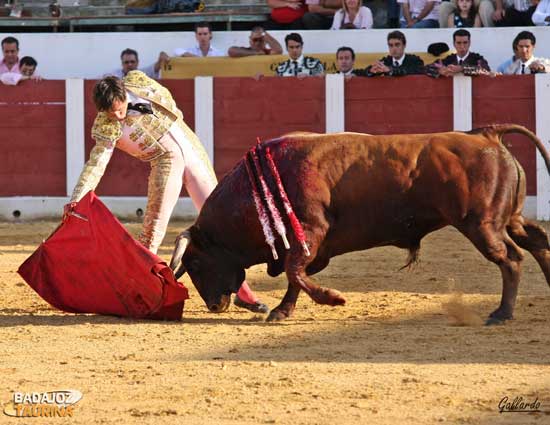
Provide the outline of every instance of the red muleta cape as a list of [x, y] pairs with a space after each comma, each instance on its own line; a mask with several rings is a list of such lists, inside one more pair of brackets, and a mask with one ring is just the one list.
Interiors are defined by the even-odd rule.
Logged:
[[167, 320], [181, 320], [185, 300], [189, 298], [187, 288], [176, 281], [172, 271], [162, 259], [144, 247], [132, 237], [93, 192], [89, 192], [76, 206], [74, 210], [20, 267], [18, 272], [33, 289], [52, 306], [64, 311], [74, 313], [93, 313], [128, 317]]

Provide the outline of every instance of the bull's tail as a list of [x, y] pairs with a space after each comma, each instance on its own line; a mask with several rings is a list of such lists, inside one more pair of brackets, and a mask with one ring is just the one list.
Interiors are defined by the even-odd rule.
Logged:
[[535, 134], [526, 128], [520, 125], [514, 124], [496, 124], [484, 128], [483, 130], [487, 130], [492, 132], [498, 136], [500, 141], [502, 142], [502, 136], [509, 133], [515, 133], [522, 134], [529, 138], [533, 142], [543, 158], [545, 162], [547, 169], [550, 175], [550, 156], [543, 143]]

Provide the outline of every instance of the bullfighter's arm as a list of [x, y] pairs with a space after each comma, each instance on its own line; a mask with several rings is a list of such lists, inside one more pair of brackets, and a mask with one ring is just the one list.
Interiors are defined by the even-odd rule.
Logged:
[[107, 120], [103, 113], [99, 113], [92, 129], [92, 136], [96, 142], [90, 153], [90, 156], [81, 173], [78, 181], [73, 191], [70, 202], [77, 202], [88, 192], [95, 189], [104, 173], [116, 145], [117, 140], [121, 137], [122, 132], [119, 123]]

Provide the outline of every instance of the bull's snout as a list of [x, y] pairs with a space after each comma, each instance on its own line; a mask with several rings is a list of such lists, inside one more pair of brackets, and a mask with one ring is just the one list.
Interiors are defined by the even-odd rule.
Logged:
[[209, 303], [208, 306], [209, 311], [216, 313], [220, 313], [224, 312], [229, 308], [230, 302], [231, 299], [229, 295], [222, 295], [220, 300], [219, 302]]

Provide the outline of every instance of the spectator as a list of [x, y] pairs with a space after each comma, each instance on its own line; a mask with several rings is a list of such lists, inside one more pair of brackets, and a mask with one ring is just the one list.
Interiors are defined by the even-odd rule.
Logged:
[[329, 29], [333, 23], [333, 19], [336, 12], [338, 10], [342, 7], [343, 0], [305, 0], [308, 10], [302, 18], [304, 29]]
[[19, 72], [7, 72], [0, 75], [0, 79], [3, 84], [10, 85], [16, 85], [22, 80], [32, 79], [37, 80], [42, 78], [35, 73], [37, 65], [37, 61], [33, 57], [25, 56], [19, 62]]
[[372, 65], [368, 66], [365, 70], [365, 74], [370, 77], [379, 75], [400, 76], [415, 74], [422, 74], [424, 71], [424, 64], [421, 58], [415, 55], [409, 54], [405, 54], [406, 42], [405, 35], [400, 31], [396, 31], [389, 32], [387, 39], [389, 54]]
[[538, 4], [532, 16], [532, 21], [534, 25], [541, 26], [546, 26], [550, 25], [550, 0], [541, 0]]
[[8, 72], [12, 72], [19, 73], [19, 60], [18, 56], [19, 50], [19, 43], [17, 39], [11, 36], [3, 39], [1, 43], [2, 51], [3, 55], [3, 59], [0, 63], [0, 74]]
[[493, 17], [496, 26], [504, 27], [517, 26], [532, 26], [533, 23], [531, 18], [535, 11], [537, 5], [533, 5], [533, 0], [513, 0], [511, 6], [505, 9], [504, 8], [504, 0], [495, 0], [496, 4], [495, 11]]
[[456, 53], [450, 55], [441, 61], [440, 60], [431, 65], [428, 73], [432, 76], [443, 76], [450, 77], [460, 73], [471, 76], [476, 75], [490, 75], [490, 68], [487, 62], [482, 55], [470, 51], [471, 39], [471, 35], [466, 29], [459, 29], [453, 33], [453, 43], [456, 50]]
[[290, 76], [297, 76], [301, 78], [309, 76], [319, 76], [324, 74], [324, 70], [323, 66], [319, 60], [312, 57], [304, 56], [302, 52], [303, 48], [303, 40], [299, 33], [290, 33], [285, 38], [285, 44], [289, 55], [289, 59], [278, 66], [276, 70], [276, 75], [285, 77]]
[[[116, 70], [111, 73], [107, 74], [121, 78], [125, 77], [129, 71], [138, 70], [139, 66], [139, 59], [137, 51], [127, 48], [121, 52], [120, 58], [121, 60], [121, 68]], [[158, 76], [154, 69], [154, 64], [141, 70], [143, 72], [147, 75], [152, 78], [157, 78]]]
[[174, 56], [191, 57], [201, 57], [224, 56], [223, 52], [220, 51], [211, 45], [211, 41], [213, 37], [211, 26], [208, 22], [202, 22], [195, 25], [195, 37], [198, 43], [196, 46], [189, 48], [179, 48], [174, 51]]
[[399, 28], [400, 26], [399, 17], [400, 19], [400, 8], [399, 3], [395, 0], [388, 0], [387, 7], [387, 28]]
[[[211, 45], [211, 41], [213, 36], [211, 26], [208, 22], [202, 22], [195, 24], [195, 37], [198, 43], [196, 46], [189, 48], [177, 48], [174, 52], [174, 57], [215, 57], [224, 56], [223, 52], [220, 51]], [[170, 59], [169, 55], [163, 51], [161, 52], [157, 61], [154, 66], [154, 70], [155, 74], [158, 74], [161, 68], [165, 66]]]
[[503, 69], [503, 73], [508, 75], [519, 74], [523, 74], [546, 73], [550, 72], [550, 60], [545, 58], [539, 58], [534, 56], [534, 50], [536, 42], [535, 36], [530, 31], [521, 31], [515, 38], [513, 42], [515, 56], [515, 60], [506, 67], [502, 66], [498, 68]]
[[338, 48], [336, 55], [336, 64], [338, 71], [337, 73], [343, 75], [347, 78], [358, 74], [354, 68], [355, 57], [355, 53], [353, 49], [346, 46]]
[[260, 26], [256, 26], [251, 30], [251, 34], [249, 38], [249, 47], [245, 47], [233, 46], [228, 49], [228, 55], [231, 57], [240, 57], [258, 55], [279, 55], [283, 53], [282, 47], [277, 40], [264, 30], [264, 28]]
[[[495, 0], [473, 0], [474, 7], [478, 13], [482, 26], [487, 27], [494, 27], [493, 15], [495, 14]], [[459, 13], [457, 5], [458, 0], [452, 0], [448, 1], [443, 1], [440, 5], [440, 16], [439, 20], [441, 28], [450, 26], [449, 23], [449, 16], [454, 13], [455, 14]]]
[[454, 28], [481, 27], [481, 20], [476, 8], [473, 0], [457, 0], [457, 10], [449, 15], [448, 22], [448, 28]]
[[442, 0], [398, 0], [402, 5], [403, 18], [401, 21], [401, 28], [439, 28], [439, 6]]
[[267, 0], [267, 4], [271, 9], [270, 19], [264, 24], [264, 28], [270, 30], [290, 30], [303, 29], [303, 23], [302, 18], [307, 11], [307, 7], [304, 0]]
[[373, 25], [373, 18], [371, 10], [369, 8], [362, 5], [362, 0], [342, 0], [342, 8], [335, 13], [331, 29], [335, 30], [342, 29], [370, 29]]

